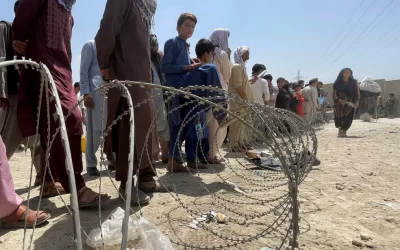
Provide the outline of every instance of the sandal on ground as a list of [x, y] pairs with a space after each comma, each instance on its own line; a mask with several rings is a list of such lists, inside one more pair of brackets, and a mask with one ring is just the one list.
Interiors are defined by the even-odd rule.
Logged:
[[36, 226], [42, 225], [42, 224], [46, 222], [51, 218], [50, 214], [43, 211], [34, 211], [29, 209], [25, 206], [24, 205], [20, 205], [12, 214], [4, 219], [0, 224], [2, 228], [24, 228], [25, 226], [25, 219], [26, 221], [26, 226], [27, 228], [31, 228], [33, 227], [35, 223], [36, 217], [37, 216]]
[[[98, 207], [99, 203], [99, 198], [101, 199], [100, 203], [110, 200], [111, 197], [106, 194], [101, 194], [99, 197], [99, 194], [94, 192], [94, 191], [87, 187], [84, 187], [78, 191], [78, 204], [79, 208], [96, 207]], [[90, 195], [85, 199], [88, 199], [88, 201], [81, 201], [81, 199], [85, 193]]]
[[171, 189], [172, 188], [164, 187], [159, 181], [153, 180], [149, 182], [139, 182], [138, 184], [139, 190], [143, 191], [145, 193], [165, 193], [170, 191]]
[[[139, 189], [139, 191], [136, 186], [132, 186], [131, 203], [132, 206], [138, 206], [145, 205], [149, 203], [151, 199], [152, 198]], [[120, 186], [119, 191], [120, 195], [124, 198], [122, 199], [126, 199], [126, 190]]]
[[193, 161], [188, 161], [187, 164], [188, 168], [195, 169], [195, 170], [200, 169], [198, 170], [204, 169], [208, 169], [207, 165], [207, 161], [206, 163], [202, 163], [200, 160], [199, 162]]
[[59, 195], [59, 192], [61, 196], [62, 195], [66, 193], [64, 189], [61, 184], [62, 183], [57, 182], [54, 184], [51, 182], [45, 182], [44, 185], [43, 191], [41, 195], [42, 198], [49, 198], [54, 197]]
[[173, 173], [185, 173], [190, 171], [183, 165], [176, 161], [176, 159], [172, 159], [170, 158], [169, 160], [166, 168], [168, 172]]
[[201, 163], [205, 164], [209, 163], [207, 164], [221, 164], [225, 162], [225, 160], [221, 158], [218, 158], [216, 155], [214, 158], [210, 159], [204, 159], [200, 160]]

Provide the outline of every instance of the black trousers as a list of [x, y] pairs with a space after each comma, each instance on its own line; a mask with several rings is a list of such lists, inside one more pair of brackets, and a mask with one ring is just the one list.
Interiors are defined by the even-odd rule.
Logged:
[[339, 118], [335, 117], [335, 124], [336, 128], [341, 128], [339, 129], [344, 130], [346, 131], [351, 127], [354, 117], [354, 109], [350, 109], [352, 110], [345, 116]]

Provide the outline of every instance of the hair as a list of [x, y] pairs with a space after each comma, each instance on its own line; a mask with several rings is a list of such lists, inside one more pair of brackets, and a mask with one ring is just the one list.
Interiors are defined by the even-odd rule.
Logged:
[[17, 10], [20, 3], [20, 1], [18, 0], [14, 3], [14, 12], [15, 14]]
[[282, 88], [284, 88], [289, 94], [290, 92], [290, 84], [289, 83], [285, 83]]
[[78, 82], [77, 81], [74, 85], [74, 88], [80, 87], [80, 83]]
[[294, 91], [296, 88], [300, 88], [303, 86], [300, 84], [294, 84], [293, 87]]
[[320, 81], [317, 83], [323, 85], [323, 82]]
[[318, 83], [318, 79], [316, 78], [314, 78], [309, 81], [309, 85], [311, 85], [315, 82], [316, 82]]
[[197, 58], [199, 58], [203, 56], [203, 55], [207, 53], [214, 52], [215, 50], [215, 46], [210, 39], [208, 39], [202, 38], [204, 39], [200, 39], [196, 45], [195, 50], [195, 51]]
[[194, 14], [188, 13], [184, 13], [180, 15], [177, 22], [177, 26], [182, 26], [185, 21], [188, 20], [193, 21], [196, 25], [197, 23], [197, 18]]
[[279, 77], [277, 80], [277, 84], [278, 83], [282, 80], [286, 81], [283, 77]]
[[252, 74], [255, 74], [257, 72], [266, 70], [266, 69], [265, 65], [261, 64], [255, 64], [252, 68]]
[[353, 71], [349, 68], [343, 68], [339, 73], [337, 77], [337, 78], [334, 83], [334, 88], [336, 85], [336, 87], [340, 84], [344, 83], [343, 75], [344, 71], [349, 70], [350, 70], [351, 74], [349, 78], [349, 82], [351, 82], [355, 84], [357, 84], [357, 82], [354, 78], [353, 75]]
[[297, 83], [301, 85], [304, 85], [304, 80], [299, 80]]
[[389, 96], [394, 96], [395, 94], [394, 93], [390, 93]]
[[273, 79], [272, 75], [270, 74], [266, 74], [266, 75], [262, 77], [263, 79], [272, 81]]

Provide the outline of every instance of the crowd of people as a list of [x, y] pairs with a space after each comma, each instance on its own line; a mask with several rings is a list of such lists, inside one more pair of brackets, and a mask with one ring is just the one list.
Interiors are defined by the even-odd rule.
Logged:
[[[250, 113], [243, 101], [292, 111], [312, 123], [319, 109], [325, 105], [327, 94], [316, 77], [306, 85], [301, 81], [290, 83], [282, 77], [278, 77], [275, 85], [264, 64], [254, 64], [250, 78], [246, 71], [246, 63], [250, 57], [250, 47], [241, 46], [232, 51], [229, 47], [230, 32], [226, 29], [219, 28], [212, 31], [209, 38], [200, 39], [195, 46], [196, 58], [190, 58], [188, 40], [192, 37], [198, 21], [195, 15], [190, 13], [181, 14], [177, 21], [177, 36], [166, 41], [163, 52], [159, 48], [158, 37], [150, 32], [157, 5], [155, 0], [132, 0], [108, 1], [96, 37], [83, 46], [80, 69], [80, 83], [72, 85], [71, 54], [71, 40], [73, 21], [71, 13], [75, 0], [20, 0], [15, 3], [15, 18], [13, 22], [0, 22], [0, 50], [5, 60], [12, 60], [14, 56], [29, 58], [47, 65], [56, 85], [64, 115], [71, 112], [66, 121], [66, 125], [78, 194], [79, 207], [98, 207], [99, 200], [104, 203], [111, 198], [106, 194], [99, 194], [88, 188], [82, 175], [83, 167], [81, 147], [82, 123], [86, 124], [86, 170], [89, 175], [100, 175], [96, 153], [99, 149], [101, 136], [107, 126], [115, 125], [105, 138], [104, 149], [110, 169], [115, 170], [115, 179], [120, 182], [119, 192], [124, 196], [128, 177], [128, 169], [130, 116], [123, 116], [114, 124], [114, 120], [130, 108], [123, 92], [116, 88], [109, 91], [102, 109], [102, 96], [94, 91], [99, 87], [99, 77], [105, 81], [126, 80], [158, 84], [176, 88], [201, 85], [219, 88], [232, 95], [236, 95], [241, 99], [228, 99], [221, 91], [193, 91], [195, 95], [208, 98], [216, 104], [232, 111], [245, 114], [244, 119], [251, 121]], [[154, 161], [160, 160], [165, 163], [167, 172], [188, 172], [190, 168], [207, 168], [206, 164], [217, 164], [225, 162], [217, 154], [228, 134], [228, 129], [222, 125], [227, 118], [226, 113], [203, 105], [197, 106], [177, 94], [165, 105], [164, 91], [131, 84], [128, 88], [134, 107], [135, 146], [134, 151], [134, 174], [140, 169], [132, 196], [132, 205], [147, 204], [150, 199], [149, 193], [169, 191], [167, 187], [160, 184], [155, 178]], [[45, 151], [49, 148], [47, 135], [53, 136], [59, 126], [54, 98], [47, 104], [44, 94], [40, 100], [40, 73], [31, 69], [8, 67], [6, 73], [2, 73], [0, 108], [8, 108], [0, 140], [0, 217], [3, 225], [19, 227], [27, 220], [28, 227], [33, 225], [38, 212], [38, 225], [48, 220], [50, 215], [42, 211], [32, 211], [22, 205], [22, 199], [15, 193], [8, 161], [22, 141], [30, 148], [36, 172], [35, 186], [44, 185], [42, 197], [50, 197], [70, 192], [63, 145], [60, 135], [56, 136], [50, 150], [49, 167], [56, 182], [52, 182], [49, 173], [45, 174]], [[350, 127], [360, 98], [358, 86], [351, 69], [342, 69], [334, 85], [333, 94], [336, 126], [339, 130], [339, 136], [346, 136], [346, 132]], [[232, 121], [229, 126], [230, 151], [241, 152], [249, 149], [252, 132], [238, 121]], [[74, 108], [81, 97], [85, 107]], [[39, 100], [41, 102], [39, 120], [37, 114]], [[186, 157], [182, 157], [181, 150], [183, 144]], [[39, 135], [36, 134], [37, 119], [39, 123]], [[196, 118], [184, 122], [187, 116]], [[46, 116], [49, 108], [51, 120]], [[40, 142], [34, 143], [36, 135]], [[157, 121], [153, 127], [153, 117]], [[143, 156], [143, 151], [150, 157]]]

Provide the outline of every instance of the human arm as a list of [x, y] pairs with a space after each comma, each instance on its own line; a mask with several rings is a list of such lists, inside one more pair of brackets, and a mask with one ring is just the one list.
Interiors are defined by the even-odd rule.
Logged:
[[[34, 28], [35, 21], [37, 17], [41, 10], [42, 5], [44, 1], [40, 0], [31, 0], [27, 1], [19, 1], [19, 5], [15, 14], [15, 17], [12, 26], [13, 39], [14, 43], [26, 44], [29, 39], [31, 33]], [[24, 53], [20, 53], [21, 51], [16, 50], [20, 54], [25, 55]]]
[[162, 59], [161, 69], [163, 74], [179, 74], [184, 72], [187, 65], [178, 65], [173, 63], [174, 61], [174, 51], [175, 43], [174, 39], [170, 39], [165, 43], [164, 48], [164, 55]]
[[270, 94], [268, 86], [268, 82], [266, 80], [262, 79], [261, 80], [262, 86], [262, 90], [263, 94], [262, 94], [265, 106], [266, 104], [267, 106], [269, 99], [270, 101]]
[[243, 74], [244, 74], [244, 70], [243, 68], [239, 66], [236, 66], [232, 68], [230, 81], [230, 85], [232, 85], [235, 89], [237, 93], [240, 97], [242, 99], [247, 100], [247, 96], [242, 85], [242, 80], [245, 78]]
[[109, 69], [110, 65], [110, 58], [114, 50], [115, 46], [115, 41], [121, 30], [122, 26], [124, 22], [125, 12], [128, 8], [128, 0], [121, 0], [117, 1], [113, 0], [107, 0], [106, 6], [100, 26], [100, 27], [95, 38], [97, 51], [97, 57], [100, 69], [102, 70]]
[[[90, 66], [92, 62], [94, 53], [93, 52], [95, 48], [94, 49], [94, 44], [90, 42], [87, 42], [83, 47], [81, 54], [80, 76], [80, 91], [83, 98], [85, 107], [92, 109], [94, 108], [94, 103], [93, 98], [90, 94], [90, 81], [89, 76]], [[82, 111], [82, 114], [84, 114], [84, 111]]]
[[220, 69], [221, 67], [221, 73], [223, 77], [222, 81], [223, 80], [226, 84], [228, 82], [231, 76], [231, 66], [232, 66], [227, 53], [225, 52], [223, 52], [221, 58], [221, 64]]
[[360, 91], [359, 86], [357, 82], [355, 82], [355, 98], [354, 107], [356, 110], [359, 106], [360, 95]]

